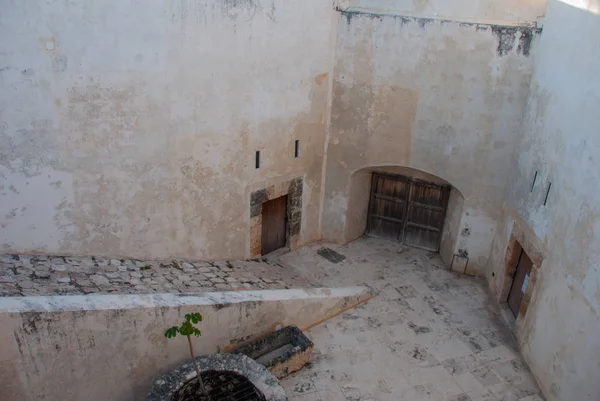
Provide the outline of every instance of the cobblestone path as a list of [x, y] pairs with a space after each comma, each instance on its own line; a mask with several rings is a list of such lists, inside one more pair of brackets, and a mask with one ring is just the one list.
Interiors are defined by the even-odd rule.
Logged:
[[95, 257], [65, 257], [34, 255], [17, 255], [5, 254], [0, 256], [0, 296], [64, 295], [69, 294], [112, 293], [120, 294], [165, 292], [170, 293], [187, 293], [216, 291], [312, 287], [309, 282], [276, 263], [265, 259], [261, 261], [228, 261], [206, 262], [166, 261], [146, 261], [130, 259], [114, 259]]

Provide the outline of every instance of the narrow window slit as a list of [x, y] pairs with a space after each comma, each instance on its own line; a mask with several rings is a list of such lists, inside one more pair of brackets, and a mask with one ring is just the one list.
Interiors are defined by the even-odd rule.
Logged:
[[548, 184], [548, 187], [546, 195], [544, 202], [544, 206], [546, 205], [549, 197], [550, 192], [552, 185], [552, 184], [550, 181]]
[[256, 169], [260, 168], [260, 152], [258, 149], [255, 154], [255, 167]]
[[299, 140], [295, 140], [295, 144], [294, 157], [297, 158], [299, 157]]
[[533, 192], [534, 187], [537, 179], [538, 173], [538, 171], [536, 170], [533, 180], [530, 192]]

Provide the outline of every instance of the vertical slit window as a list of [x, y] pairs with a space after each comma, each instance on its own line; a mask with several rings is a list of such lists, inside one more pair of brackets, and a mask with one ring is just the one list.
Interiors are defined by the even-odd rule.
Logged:
[[530, 192], [533, 192], [538, 175], [538, 171], [536, 171], [534, 176], [533, 181], [532, 183]]
[[299, 140], [295, 140], [294, 157], [297, 158], [299, 157]]
[[260, 152], [258, 149], [255, 154], [255, 167], [256, 169], [260, 168]]
[[552, 185], [551, 181], [550, 183], [549, 181], [546, 195], [544, 202], [544, 206], [546, 206], [548, 201], [549, 196]]

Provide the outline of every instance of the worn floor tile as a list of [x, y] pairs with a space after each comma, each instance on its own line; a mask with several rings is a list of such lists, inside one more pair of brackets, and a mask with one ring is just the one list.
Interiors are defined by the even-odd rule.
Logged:
[[465, 394], [474, 399], [480, 398], [491, 395], [487, 389], [470, 373], [465, 373], [454, 376], [454, 378]]
[[490, 394], [477, 398], [472, 398], [472, 401], [500, 401], [499, 399], [494, 396]]
[[544, 399], [539, 395], [533, 395], [521, 399], [518, 401], [544, 401]]
[[341, 391], [341, 390], [337, 389], [335, 390], [328, 390], [320, 391], [319, 389], [318, 393], [320, 401], [347, 401], [347, 399]]
[[300, 396], [310, 393], [316, 392], [316, 389], [309, 375], [296, 373], [286, 378], [286, 385], [285, 389], [289, 397]]
[[289, 397], [288, 398], [289, 401], [323, 401], [323, 400], [317, 392], [311, 392], [313, 393], [309, 393], [300, 395], [296, 395]]
[[538, 390], [516, 351], [516, 343], [501, 321], [483, 280], [452, 273], [444, 269], [438, 255], [373, 238], [365, 238], [346, 245], [327, 245], [347, 258], [335, 265], [315, 254], [320, 245], [306, 247], [279, 257], [278, 263], [300, 276], [314, 280], [313, 285], [331, 287], [364, 284], [380, 291], [379, 295], [367, 303], [310, 330], [317, 354], [310, 367], [312, 387], [294, 377], [281, 381], [289, 395], [298, 397], [301, 390], [321, 399], [365, 401], [510, 401], [515, 397], [535, 397]]

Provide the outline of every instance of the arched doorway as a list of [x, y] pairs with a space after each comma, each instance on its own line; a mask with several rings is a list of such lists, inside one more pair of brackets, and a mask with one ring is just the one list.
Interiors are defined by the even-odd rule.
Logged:
[[[355, 171], [351, 176], [349, 191], [349, 201], [347, 206], [344, 230], [344, 242], [349, 242], [367, 233], [375, 236], [370, 225], [373, 203], [371, 202], [375, 181], [374, 177], [378, 175], [397, 177], [403, 177], [411, 182], [417, 182], [425, 186], [430, 185], [442, 189], [441, 193], [447, 198], [439, 197], [435, 198], [432, 194], [427, 194], [428, 189], [421, 190], [412, 198], [415, 203], [411, 219], [414, 226], [425, 220], [425, 227], [434, 227], [438, 230], [435, 235], [427, 233], [427, 229], [421, 228], [422, 232], [431, 237], [423, 248], [438, 250], [447, 266], [458, 265], [457, 259], [460, 252], [460, 229], [463, 216], [464, 197], [458, 189], [447, 181], [435, 175], [414, 168], [397, 166], [372, 166]], [[433, 216], [437, 225], [432, 224], [423, 208], [418, 206], [432, 204], [438, 210], [445, 204], [441, 227], [440, 227], [440, 215]], [[414, 238], [420, 238], [419, 230], [411, 229], [408, 244], [419, 246], [419, 242]], [[431, 195], [433, 199], [422, 202], [418, 200], [427, 196]], [[404, 234], [400, 235], [396, 230], [397, 240], [404, 239]], [[404, 211], [403, 217], [410, 214]], [[401, 217], [399, 224], [404, 224]], [[389, 235], [395, 235], [393, 230]], [[459, 265], [458, 270], [464, 270]]]

